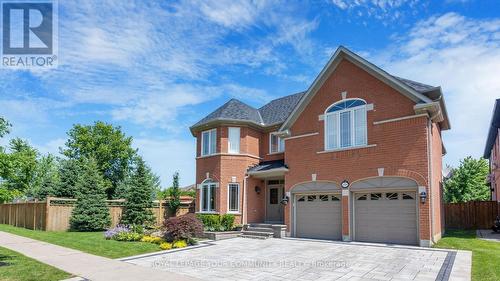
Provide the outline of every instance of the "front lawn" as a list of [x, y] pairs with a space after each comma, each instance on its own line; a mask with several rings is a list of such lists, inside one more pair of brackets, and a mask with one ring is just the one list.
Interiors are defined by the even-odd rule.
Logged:
[[103, 232], [50, 232], [25, 229], [3, 224], [0, 224], [0, 231], [4, 231], [10, 233], [50, 243], [58, 245], [109, 258], [119, 258], [142, 254], [161, 250], [158, 245], [144, 242], [123, 242], [112, 240], [106, 240], [104, 237]]
[[500, 243], [498, 242], [487, 241], [476, 238], [476, 230], [447, 230], [445, 236], [433, 247], [440, 248], [467, 250], [472, 251], [472, 280], [479, 281], [493, 281], [500, 280]]
[[65, 272], [27, 257], [19, 253], [0, 247], [0, 280], [9, 281], [25, 281], [29, 280], [38, 281], [44, 281], [61, 280], [69, 278], [71, 275]]

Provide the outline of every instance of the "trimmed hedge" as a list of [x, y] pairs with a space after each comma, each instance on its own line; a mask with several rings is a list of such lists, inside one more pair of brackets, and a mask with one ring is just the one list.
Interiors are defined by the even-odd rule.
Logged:
[[222, 215], [216, 214], [198, 214], [197, 216], [202, 222], [204, 226], [204, 230], [207, 231], [217, 231], [215, 232], [224, 231], [230, 231], [234, 229], [234, 224], [235, 216], [231, 214], [226, 214]]

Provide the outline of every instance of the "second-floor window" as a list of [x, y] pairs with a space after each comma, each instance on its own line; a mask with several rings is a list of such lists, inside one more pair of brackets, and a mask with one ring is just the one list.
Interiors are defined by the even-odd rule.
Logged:
[[203, 131], [202, 133], [201, 154], [202, 156], [211, 155], [216, 153], [216, 140], [217, 138], [216, 133], [216, 129], [210, 129], [212, 130]]
[[232, 154], [236, 154], [240, 153], [240, 128], [238, 127], [229, 127], [228, 130], [228, 152]]
[[285, 140], [274, 133], [271, 133], [270, 136], [270, 153], [274, 153], [283, 152], [285, 148]]
[[349, 99], [341, 101], [330, 106], [325, 113], [325, 150], [331, 150], [352, 147], [367, 145], [367, 131], [366, 102], [360, 99]]

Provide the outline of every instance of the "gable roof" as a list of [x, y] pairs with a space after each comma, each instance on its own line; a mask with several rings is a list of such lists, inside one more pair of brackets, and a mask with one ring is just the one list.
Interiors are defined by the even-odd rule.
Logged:
[[[433, 103], [440, 100], [431, 100], [425, 93], [440, 88], [427, 85], [413, 81], [393, 76], [370, 62], [344, 47], [340, 46], [323, 69], [310, 86], [297, 106], [280, 128], [280, 131], [284, 131], [288, 130], [321, 87], [326, 80], [344, 58], [348, 60], [357, 66], [368, 72], [383, 82], [387, 84], [412, 100], [417, 104], [428, 104], [433, 106], [437, 105]], [[449, 128], [449, 123], [447, 115], [445, 113], [442, 119], [445, 119], [445, 129]]]
[[484, 158], [489, 159], [491, 155], [491, 151], [496, 140], [500, 126], [500, 99], [495, 100], [495, 104], [491, 121], [487, 138], [484, 154]]

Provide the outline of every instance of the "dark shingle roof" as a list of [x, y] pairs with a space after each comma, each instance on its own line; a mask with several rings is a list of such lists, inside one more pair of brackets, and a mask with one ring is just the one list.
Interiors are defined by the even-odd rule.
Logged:
[[253, 122], [259, 124], [263, 124], [262, 119], [258, 110], [236, 99], [232, 99], [196, 123], [193, 127], [199, 126], [215, 120], [237, 120], [248, 121]]
[[420, 93], [424, 93], [429, 91], [435, 89], [436, 87], [425, 84], [407, 79], [395, 76], [392, 76], [395, 78]]
[[500, 127], [500, 99], [497, 99], [495, 103], [495, 104], [492, 117], [488, 135], [485, 149], [484, 154], [484, 158], [489, 159], [491, 155], [491, 151], [496, 140], [498, 134], [498, 130]]
[[291, 113], [301, 99], [305, 92], [294, 94], [273, 100], [259, 109], [256, 109], [236, 99], [232, 99], [220, 107], [192, 126], [192, 128], [217, 120], [239, 120], [252, 122], [264, 126], [278, 124], [284, 122]]
[[296, 106], [305, 93], [304, 91], [299, 93], [295, 94], [276, 99], [270, 102], [259, 109], [259, 111], [265, 124], [268, 125], [276, 124], [284, 122], [288, 117]]
[[266, 171], [279, 168], [288, 168], [285, 164], [283, 159], [279, 160], [261, 162], [257, 165], [249, 168], [248, 171], [249, 172], [255, 172]]

